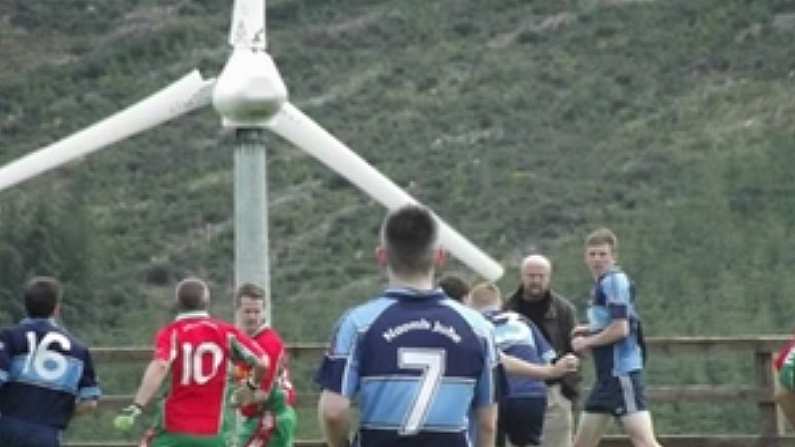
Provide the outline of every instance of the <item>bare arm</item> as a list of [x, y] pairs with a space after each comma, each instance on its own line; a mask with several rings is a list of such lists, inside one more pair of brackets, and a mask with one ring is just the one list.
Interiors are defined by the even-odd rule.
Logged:
[[511, 375], [520, 375], [539, 380], [547, 380], [557, 378], [569, 372], [577, 371], [578, 360], [575, 356], [571, 355], [564, 356], [553, 365], [540, 365], [527, 362], [507, 354], [501, 352], [500, 360], [506, 371]]
[[335, 392], [324, 390], [321, 394], [318, 406], [318, 412], [321, 426], [325, 435], [325, 439], [329, 447], [348, 447], [350, 443], [349, 441], [350, 421], [350, 400], [347, 398]]
[[480, 407], [475, 410], [478, 429], [476, 447], [494, 447], [496, 439], [497, 413], [497, 404]]
[[141, 407], [143, 407], [152, 399], [159, 389], [163, 381], [169, 373], [169, 363], [163, 360], [152, 360], [149, 364], [145, 372], [141, 383], [135, 395], [133, 402]]
[[595, 334], [587, 336], [577, 336], [571, 341], [575, 352], [581, 352], [597, 346], [602, 346], [614, 343], [629, 336], [629, 323], [627, 319], [619, 319], [613, 321], [603, 330]]

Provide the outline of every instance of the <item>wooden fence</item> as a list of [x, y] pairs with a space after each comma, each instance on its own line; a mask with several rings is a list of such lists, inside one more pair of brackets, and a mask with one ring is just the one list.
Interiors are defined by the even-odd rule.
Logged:
[[[726, 404], [755, 401], [758, 414], [758, 433], [742, 435], [684, 434], [662, 434], [658, 438], [665, 447], [795, 447], [795, 436], [786, 434], [786, 422], [773, 399], [775, 388], [775, 382], [772, 371], [772, 355], [788, 339], [782, 335], [759, 337], [651, 337], [647, 340], [650, 351], [659, 355], [673, 356], [686, 355], [707, 355], [721, 353], [737, 352], [749, 354], [748, 360], [754, 364], [753, 385], [697, 385], [651, 386], [647, 390], [651, 401], [658, 402], [715, 402]], [[96, 363], [117, 363], [144, 362], [151, 358], [152, 349], [134, 347], [122, 348], [92, 348]], [[297, 343], [289, 346], [291, 359], [319, 359], [326, 346], [322, 344]], [[132, 443], [117, 441], [97, 441], [89, 442], [73, 441], [65, 443], [65, 447], [135, 447]], [[119, 408], [131, 402], [132, 395], [111, 394], [104, 397], [101, 406], [108, 408]], [[622, 447], [631, 445], [624, 435], [607, 436], [600, 445], [607, 447]], [[315, 406], [318, 395], [314, 393], [299, 393], [298, 406]], [[317, 440], [303, 440], [296, 443], [296, 447], [320, 447], [325, 445]]]

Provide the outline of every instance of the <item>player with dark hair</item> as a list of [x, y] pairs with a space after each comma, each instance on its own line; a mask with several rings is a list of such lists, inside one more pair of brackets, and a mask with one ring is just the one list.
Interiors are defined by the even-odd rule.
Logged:
[[61, 432], [66, 428], [74, 413], [81, 414], [95, 409], [101, 393], [96, 380], [91, 356], [87, 348], [72, 336], [54, 320], [60, 311], [61, 285], [56, 279], [49, 277], [36, 277], [29, 281], [24, 293], [24, 298], [27, 317], [16, 326], [0, 331], [0, 447], [56, 447], [60, 445]]
[[[260, 383], [259, 389], [255, 393], [254, 403], [239, 408], [243, 418], [238, 435], [238, 447], [266, 446], [271, 447], [292, 447], [294, 440], [297, 423], [297, 416], [294, 407], [296, 395], [290, 379], [285, 345], [277, 331], [269, 325], [265, 319], [266, 291], [255, 284], [247, 283], [240, 286], [235, 293], [238, 325], [259, 344], [268, 356], [271, 367]], [[250, 375], [250, 367], [240, 363], [237, 368], [241, 380]]]
[[[387, 271], [389, 285], [379, 296], [346, 312], [338, 322], [328, 351], [315, 378], [323, 389], [318, 410], [329, 447], [349, 446], [350, 402], [356, 398], [360, 412], [359, 425], [354, 444], [358, 446], [449, 447], [493, 447], [496, 425], [496, 374], [498, 362], [492, 327], [480, 314], [450, 299], [434, 286], [434, 269], [444, 261], [444, 253], [437, 245], [437, 224], [427, 208], [416, 205], [407, 205], [389, 213], [381, 228], [381, 243], [376, 250], [376, 259]], [[478, 439], [468, 439], [469, 414], [474, 415]]]
[[[171, 371], [170, 388], [162, 406], [162, 413], [153, 429], [149, 430], [142, 442], [143, 447], [227, 447], [234, 435], [235, 413], [230, 405], [231, 400], [246, 404], [252, 401], [254, 392], [268, 369], [268, 358], [255, 341], [231, 324], [210, 317], [207, 311], [210, 300], [209, 290], [205, 282], [196, 278], [187, 278], [176, 286], [176, 300], [179, 313], [175, 321], [159, 331], [156, 336], [154, 357], [147, 368], [131, 405], [125, 408], [114, 420], [114, 425], [121, 430], [129, 429]], [[253, 367], [253, 374], [244, 386], [235, 391], [231, 385], [234, 360], [245, 362]]]
[[455, 300], [463, 303], [470, 290], [469, 284], [460, 276], [452, 274], [449, 274], [442, 277], [438, 282], [439, 287], [444, 291], [446, 295]]

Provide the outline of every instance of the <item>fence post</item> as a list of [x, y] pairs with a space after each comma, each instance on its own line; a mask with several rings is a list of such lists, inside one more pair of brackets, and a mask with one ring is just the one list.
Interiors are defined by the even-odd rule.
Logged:
[[784, 434], [778, 411], [777, 405], [774, 400], [775, 386], [775, 380], [772, 363], [773, 363], [773, 358], [771, 353], [757, 347], [754, 352], [757, 384], [760, 392], [760, 395], [757, 402], [760, 416], [760, 434], [768, 438], [777, 445], [776, 439]]

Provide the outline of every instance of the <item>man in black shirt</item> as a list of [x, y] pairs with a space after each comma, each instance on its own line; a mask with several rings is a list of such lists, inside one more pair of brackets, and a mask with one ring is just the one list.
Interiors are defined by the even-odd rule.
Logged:
[[[553, 347], [559, 357], [573, 352], [571, 344], [571, 334], [577, 323], [575, 308], [570, 301], [550, 289], [552, 269], [550, 261], [542, 255], [535, 254], [526, 257], [522, 262], [520, 272], [521, 283], [518, 289], [506, 303], [506, 308], [521, 314], [533, 321]], [[579, 383], [581, 379], [578, 373], [569, 373], [561, 378], [548, 382], [548, 406], [544, 423], [543, 446], [571, 447], [573, 434], [573, 410], [579, 394]]]

